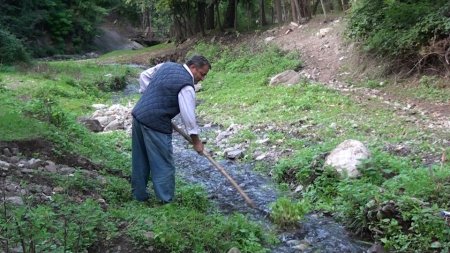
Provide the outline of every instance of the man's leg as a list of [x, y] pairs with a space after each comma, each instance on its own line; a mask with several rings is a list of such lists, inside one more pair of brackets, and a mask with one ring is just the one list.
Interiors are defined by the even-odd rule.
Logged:
[[131, 178], [132, 190], [132, 194], [135, 199], [139, 201], [146, 201], [149, 197], [147, 189], [147, 185], [150, 171], [149, 157], [148, 159], [147, 152], [144, 137], [142, 130], [142, 125], [138, 121], [133, 118], [132, 127], [132, 174]]
[[155, 193], [157, 198], [164, 202], [170, 202], [174, 199], [175, 185], [175, 168], [173, 160], [172, 135], [158, 132], [145, 127], [143, 127], [144, 137], [150, 164], [151, 176]]

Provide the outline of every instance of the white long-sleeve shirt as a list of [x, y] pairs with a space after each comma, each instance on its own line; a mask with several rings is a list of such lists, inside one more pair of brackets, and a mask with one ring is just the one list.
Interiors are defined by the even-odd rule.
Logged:
[[[196, 103], [195, 104], [196, 98], [195, 91], [193, 87], [189, 85], [183, 87], [178, 94], [178, 100], [180, 111], [181, 118], [189, 135], [199, 135], [199, 128], [197, 124], [195, 111]], [[142, 72], [139, 79], [140, 87], [139, 92], [143, 93], [147, 87], [151, 82], [152, 78], [154, 74], [159, 68], [163, 63], [162, 63], [153, 67]], [[194, 79], [193, 75], [188, 66], [185, 63], [183, 66], [189, 73], [192, 76], [194, 84]]]

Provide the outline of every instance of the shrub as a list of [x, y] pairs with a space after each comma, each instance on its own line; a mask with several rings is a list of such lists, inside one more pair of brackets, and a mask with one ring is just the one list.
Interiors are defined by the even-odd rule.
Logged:
[[29, 56], [26, 50], [21, 41], [12, 34], [7, 31], [0, 28], [0, 64], [10, 64], [18, 62], [25, 62], [29, 60]]
[[361, 41], [365, 50], [373, 53], [391, 57], [400, 57], [404, 60], [411, 56], [418, 56], [419, 49], [429, 44], [432, 39], [437, 40], [447, 38], [450, 31], [450, 2], [444, 0], [428, 1], [424, 0], [408, 1], [400, 1], [394, 0], [390, 1], [380, 0], [363, 0], [355, 4], [349, 17], [347, 35], [352, 38]]

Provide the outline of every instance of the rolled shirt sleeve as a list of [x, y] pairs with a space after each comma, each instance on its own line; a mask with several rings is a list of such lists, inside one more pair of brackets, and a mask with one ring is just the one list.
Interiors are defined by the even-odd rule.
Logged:
[[195, 108], [196, 105], [195, 100], [195, 91], [193, 87], [189, 86], [185, 86], [178, 94], [178, 99], [181, 117], [187, 131], [189, 135], [199, 135], [199, 128], [196, 121]]

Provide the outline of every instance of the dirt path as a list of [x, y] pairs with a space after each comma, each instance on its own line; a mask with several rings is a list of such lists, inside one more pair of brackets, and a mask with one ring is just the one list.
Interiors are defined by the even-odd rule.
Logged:
[[354, 87], [350, 84], [346, 82], [352, 76], [356, 76], [358, 67], [353, 61], [357, 57], [355, 49], [353, 45], [346, 45], [342, 39], [345, 27], [345, 23], [342, 19], [338, 19], [325, 23], [318, 18], [302, 25], [297, 26], [292, 24], [276, 29], [270, 30], [264, 33], [265, 38], [270, 36], [275, 37], [270, 41], [283, 49], [291, 51], [296, 50], [300, 52], [304, 67], [301, 72], [308, 78], [326, 85], [352, 97], [356, 102], [366, 104], [370, 106], [386, 106], [393, 110], [402, 117], [406, 117], [409, 121], [413, 121], [419, 126], [424, 129], [429, 129], [433, 131], [442, 131], [447, 134], [450, 132], [450, 104], [425, 101], [403, 96], [382, 90], [358, 87]]

